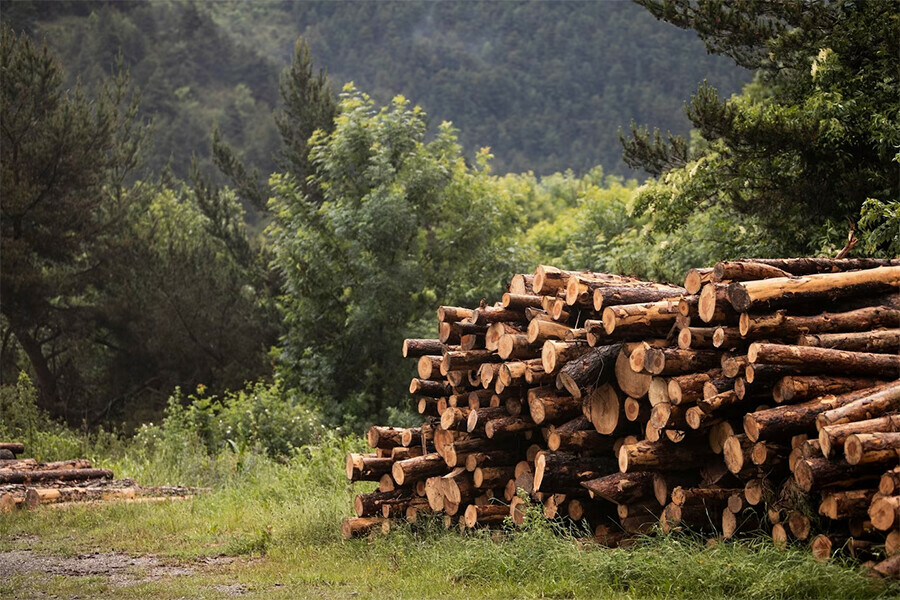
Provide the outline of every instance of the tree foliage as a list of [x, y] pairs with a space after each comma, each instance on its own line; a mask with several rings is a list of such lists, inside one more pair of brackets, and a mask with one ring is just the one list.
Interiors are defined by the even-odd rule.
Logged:
[[659, 18], [698, 32], [710, 51], [730, 56], [739, 64], [758, 70], [755, 82], [740, 95], [722, 99], [714, 88], [704, 82], [691, 100], [687, 113], [704, 143], [693, 145], [691, 155], [685, 155], [683, 139], [671, 143], [651, 138], [647, 129], [634, 128], [632, 138], [625, 143], [626, 162], [660, 173], [660, 179], [640, 190], [636, 210], [652, 214], [657, 230], [671, 232], [681, 228], [693, 212], [723, 204], [738, 215], [751, 215], [776, 237], [794, 241], [787, 248], [790, 253], [811, 253], [821, 249], [823, 230], [846, 231], [845, 219], [856, 220], [865, 201], [896, 202], [900, 195], [900, 175], [895, 160], [900, 142], [900, 106], [897, 102], [897, 41], [900, 37], [900, 14], [895, 3], [862, 0], [814, 3], [799, 1], [771, 2], [752, 0], [695, 3], [684, 0], [637, 0]]
[[312, 178], [324, 201], [309, 197], [291, 174], [272, 176], [274, 222], [270, 234], [286, 292], [281, 299], [287, 330], [282, 343], [281, 363], [286, 382], [321, 397], [324, 411], [336, 420], [375, 419], [403, 402], [410, 371], [398, 353], [403, 337], [424, 332], [422, 319], [432, 322], [437, 302], [476, 302], [483, 296], [494, 296], [519, 256], [510, 238], [519, 219], [512, 204], [497, 193], [494, 179], [489, 176], [485, 156], [477, 168], [467, 167], [450, 124], [442, 124], [435, 139], [425, 143], [425, 112], [397, 96], [390, 106], [377, 109], [372, 99], [349, 86], [344, 89], [333, 131], [317, 130], [311, 140], [310, 158], [315, 170]]

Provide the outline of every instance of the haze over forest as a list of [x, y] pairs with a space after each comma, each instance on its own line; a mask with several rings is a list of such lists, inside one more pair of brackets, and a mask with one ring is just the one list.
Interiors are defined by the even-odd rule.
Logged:
[[278, 75], [291, 58], [298, 34], [309, 43], [314, 64], [327, 70], [335, 94], [349, 81], [382, 104], [401, 93], [426, 111], [432, 131], [444, 119], [453, 122], [470, 159], [480, 147], [492, 148], [494, 173], [534, 171], [539, 176], [569, 169], [580, 175], [601, 164], [607, 173], [635, 174], [622, 163], [618, 128], [628, 129], [631, 120], [683, 135], [690, 130], [683, 104], [705, 78], [726, 97], [750, 80], [751, 73], [724, 57], [709, 55], [695, 33], [671, 27], [629, 1], [599, 2], [151, 2], [4, 2], [4, 19], [16, 29], [29, 31], [37, 39], [46, 39], [64, 65], [69, 85], [78, 77], [90, 83], [112, 70], [120, 47], [134, 81], [142, 92], [142, 113], [155, 119], [155, 145], [144, 166], [154, 173], [170, 160], [174, 174], [185, 177], [191, 152], [196, 153], [209, 171], [210, 135], [214, 122], [243, 158], [266, 174], [276, 170], [271, 158], [279, 142], [272, 114], [278, 102]]

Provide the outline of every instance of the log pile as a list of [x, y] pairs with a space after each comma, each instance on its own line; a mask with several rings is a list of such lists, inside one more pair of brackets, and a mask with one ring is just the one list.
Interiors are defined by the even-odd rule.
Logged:
[[378, 482], [378, 490], [357, 496], [355, 517], [343, 522], [345, 538], [388, 529], [395, 518], [414, 522], [421, 514], [440, 513], [448, 527], [494, 527], [509, 517], [517, 524], [524, 518], [523, 504], [540, 504], [545, 517], [589, 523], [599, 541], [613, 546], [660, 526], [663, 530], [686, 528], [725, 538], [768, 530], [777, 544], [799, 539], [823, 560], [838, 552], [881, 562], [876, 571], [895, 569], [900, 542], [900, 287], [900, 260], [854, 259], [747, 259], [689, 271], [682, 287], [601, 273], [563, 271], [546, 265], [513, 278], [501, 302], [472, 309], [444, 306], [438, 310], [439, 340], [406, 339], [401, 352], [416, 363], [417, 374], [408, 387], [425, 422], [416, 428], [371, 427], [367, 438], [373, 453], [347, 456], [347, 479]]
[[0, 459], [0, 513], [6, 513], [18, 508], [35, 508], [42, 505], [56, 505], [63, 508], [77, 502], [119, 500], [133, 502], [148, 502], [173, 499], [187, 499], [206, 489], [179, 486], [164, 486], [144, 487], [129, 479], [114, 479], [112, 470], [96, 468], [86, 458], [51, 462], [40, 462], [32, 458], [17, 458], [25, 451], [22, 443], [0, 443], [0, 450], [8, 450], [7, 458]]

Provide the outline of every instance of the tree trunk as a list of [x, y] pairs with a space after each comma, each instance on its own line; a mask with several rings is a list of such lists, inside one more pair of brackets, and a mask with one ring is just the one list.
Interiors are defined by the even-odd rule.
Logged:
[[557, 380], [574, 398], [580, 398], [587, 393], [589, 389], [609, 382], [615, 374], [615, 361], [622, 348], [622, 344], [614, 344], [596, 347], [582, 355], [566, 363], [557, 376]]
[[644, 370], [654, 375], [668, 376], [694, 373], [711, 369], [720, 365], [721, 352], [715, 351], [693, 350], [685, 350], [673, 348], [660, 349], [656, 348], [650, 348], [645, 351], [644, 364]]
[[720, 261], [714, 266], [713, 271], [712, 281], [716, 282], [731, 281], [752, 281], [780, 277], [789, 277], [793, 274], [779, 268], [762, 263], [750, 261]]
[[390, 473], [394, 462], [393, 458], [378, 458], [373, 454], [369, 455], [353, 453], [348, 453], [346, 460], [346, 471], [347, 479], [351, 481], [378, 481], [385, 473]]
[[512, 416], [493, 419], [487, 422], [485, 426], [485, 433], [488, 438], [501, 437], [535, 429], [539, 427], [530, 417], [524, 416]]
[[758, 363], [797, 366], [807, 369], [836, 374], [867, 375], [885, 378], [895, 378], [900, 376], [900, 355], [854, 352], [825, 348], [759, 343], [753, 343], [748, 350], [748, 361], [753, 364]]
[[674, 322], [678, 312], [678, 302], [670, 300], [664, 300], [655, 302], [612, 306], [605, 308], [602, 312], [602, 321], [604, 329], [607, 335], [611, 335], [616, 331], [622, 331], [635, 330], [642, 331], [649, 327], [657, 328], [669, 326]]
[[502, 524], [505, 518], [509, 516], [509, 507], [501, 504], [488, 504], [484, 505], [470, 505], [466, 510], [464, 514], [464, 522], [468, 528], [474, 528], [479, 525], [486, 526]]
[[900, 347], [900, 329], [881, 329], [883, 330], [824, 334], [805, 334], [800, 336], [797, 343], [801, 346], [811, 346], [861, 352], [882, 353], [896, 353]]
[[778, 258], [774, 259], [762, 258], [747, 258], [740, 261], [756, 263], [780, 269], [794, 276], [822, 273], [834, 273], [865, 269], [873, 269], [879, 267], [900, 265], [900, 259], [859, 258], [849, 259], [815, 258]]
[[721, 378], [722, 374], [721, 369], [713, 369], [706, 372], [685, 374], [673, 377], [668, 380], [667, 389], [670, 401], [674, 404], [689, 404], [703, 397], [703, 387], [705, 383], [714, 379]]
[[840, 394], [856, 390], [870, 388], [883, 383], [871, 378], [851, 377], [853, 378], [822, 375], [814, 376], [787, 376], [779, 380], [773, 389], [773, 397], [776, 403], [793, 403], [830, 394]]
[[630, 473], [614, 473], [582, 482], [581, 485], [587, 489], [595, 496], [619, 504], [630, 504], [653, 498], [653, 483], [654, 475], [650, 472], [634, 472]]
[[559, 393], [551, 386], [530, 389], [528, 393], [528, 402], [530, 415], [535, 423], [540, 424], [547, 422], [557, 422], [573, 418], [581, 412], [582, 401], [566, 394]]
[[616, 286], [612, 285], [595, 288], [593, 292], [592, 304], [595, 311], [601, 313], [607, 307], [620, 305], [652, 303], [667, 300], [677, 301], [679, 297], [685, 294], [686, 289], [679, 287], [654, 284], [650, 285]]
[[895, 381], [876, 388], [869, 388], [867, 395], [859, 392], [860, 396], [853, 401], [824, 412], [817, 417], [816, 424], [820, 429], [825, 426], [864, 420], [884, 415], [890, 412], [900, 410], [900, 381]]
[[704, 285], [699, 296], [698, 307], [698, 315], [703, 323], [715, 323], [719, 324], [729, 322], [737, 322], [739, 316], [729, 302], [727, 292], [729, 287], [724, 284], [709, 283]]
[[861, 489], [859, 490], [848, 490], [823, 493], [818, 513], [833, 520], [865, 517], [875, 491], [871, 489]]
[[346, 540], [356, 537], [363, 537], [373, 531], [381, 529], [383, 523], [387, 522], [387, 519], [380, 517], [369, 517], [361, 518], [358, 517], [354, 518], [347, 518], [342, 523], [341, 530], [343, 538]]
[[809, 334], [868, 331], [880, 327], [896, 327], [900, 319], [900, 310], [879, 306], [873, 306], [845, 312], [831, 313], [827, 312], [812, 316], [798, 316], [788, 315], [781, 311], [769, 314], [755, 315], [742, 313], [739, 323], [739, 332], [748, 339], [790, 339]]
[[427, 355], [441, 355], [443, 345], [440, 340], [430, 339], [405, 339], [403, 343], [402, 352], [403, 358], [415, 358]]
[[880, 432], [876, 433], [859, 433], [848, 436], [844, 445], [845, 460], [851, 465], [874, 464], [881, 464], [888, 468], [900, 462], [900, 432]]
[[401, 486], [441, 473], [447, 468], [443, 458], [436, 452], [393, 463], [391, 472], [397, 484]]
[[544, 342], [541, 353], [542, 366], [545, 373], [551, 374], [555, 374], [568, 362], [592, 350], [587, 344], [582, 341], [562, 341], [548, 340]]
[[881, 387], [859, 390], [835, 396], [825, 396], [795, 405], [786, 405], [746, 414], [743, 419], [744, 431], [751, 440], [756, 441], [763, 439], [787, 439], [796, 434], [809, 433], [815, 430], [816, 420], [820, 414], [835, 408], [849, 404], [859, 399], [864, 399], [885, 387]]
[[642, 398], [648, 394], [649, 388], [653, 377], [649, 374], [635, 372], [630, 365], [629, 358], [623, 350], [617, 357], [615, 367], [616, 380], [619, 388], [628, 396], [637, 399]]
[[89, 469], [65, 469], [28, 471], [0, 472], [0, 484], [26, 484], [34, 482], [58, 480], [61, 481], [82, 481], [92, 479], [113, 479], [113, 472], [108, 469], [99, 469], [91, 468]]
[[851, 465], [844, 460], [831, 460], [822, 458], [802, 459], [798, 461], [793, 472], [796, 483], [802, 491], [807, 492], [828, 487], [845, 488], [851, 488], [865, 481], [876, 480], [883, 470], [877, 465]]
[[887, 531], [900, 525], [900, 496], [890, 496], [878, 498], [873, 500], [868, 510], [868, 514], [873, 526], [879, 530], [883, 531]]
[[410, 383], [409, 390], [410, 394], [435, 398], [448, 396], [452, 394], [452, 387], [444, 381], [434, 381], [416, 378], [413, 378]]
[[527, 308], [541, 308], [541, 295], [523, 294], [508, 292], [503, 294], [501, 303], [504, 308], [517, 311], [523, 311]]
[[688, 294], [698, 294], [701, 290], [703, 285], [712, 281], [714, 276], [714, 268], [692, 268], [687, 272], [684, 283], [684, 286]]
[[663, 469], [682, 469], [702, 465], [709, 459], [711, 452], [706, 448], [691, 444], [672, 444], [668, 442], [653, 442], [643, 441], [635, 444], [623, 445], [620, 449], [618, 457], [620, 471], [624, 472]]
[[473, 315], [473, 310], [465, 308], [446, 306], [440, 306], [437, 310], [437, 317], [439, 322], [444, 323], [451, 323], [461, 321], [465, 319], [470, 319]]
[[581, 482], [598, 478], [615, 471], [615, 462], [612, 458], [600, 457], [579, 457], [571, 454], [543, 451], [538, 454], [535, 460], [535, 467], [534, 490], [543, 491], [580, 486]]
[[848, 436], [856, 434], [864, 434], [882, 432], [900, 432], [900, 415], [895, 414], [876, 418], [834, 425], [827, 425], [820, 428], [818, 439], [823, 454], [826, 458], [830, 457], [833, 451], [841, 451]]
[[736, 311], [745, 312], [752, 308], [822, 301], [833, 301], [839, 298], [887, 293], [895, 292], [900, 283], [900, 266], [884, 266], [867, 270], [809, 275], [787, 278], [777, 278], [746, 282], [736, 282], [729, 285], [728, 296]]
[[9, 326], [29, 360], [36, 376], [39, 391], [38, 400], [38, 407], [55, 415], [61, 403], [56, 377], [50, 367], [48, 360], [44, 355], [40, 343], [28, 332], [27, 328], [19, 325], [8, 319]]

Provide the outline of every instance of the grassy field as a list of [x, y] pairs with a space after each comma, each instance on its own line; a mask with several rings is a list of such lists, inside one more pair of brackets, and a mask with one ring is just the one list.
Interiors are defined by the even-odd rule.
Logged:
[[[0, 597], [159, 598], [197, 597], [292, 598], [860, 598], [897, 597], [900, 587], [871, 580], [855, 567], [837, 562], [817, 564], [805, 548], [777, 551], [763, 538], [708, 547], [688, 534], [648, 539], [632, 549], [612, 550], [586, 546], [538, 519], [503, 534], [445, 532], [436, 522], [415, 529], [402, 528], [369, 540], [342, 541], [339, 534], [339, 521], [352, 512], [352, 495], [373, 484], [348, 485], [343, 474], [344, 453], [361, 442], [335, 438], [320, 446], [301, 449], [287, 463], [251, 453], [224, 453], [195, 465], [197, 455], [181, 448], [181, 461], [150, 461], [127, 455], [100, 463], [116, 468], [118, 476], [135, 476], [143, 483], [213, 483], [214, 491], [189, 501], [154, 504], [108, 504], [61, 509], [49, 507], [0, 517], [0, 566]], [[131, 565], [123, 559], [145, 557]]]
[[818, 564], [804, 546], [777, 551], [765, 536], [707, 547], [701, 539], [684, 534], [647, 538], [633, 548], [610, 550], [583, 543], [566, 530], [533, 515], [523, 527], [501, 533], [445, 531], [436, 520], [416, 527], [396, 527], [389, 535], [344, 542], [340, 536], [340, 521], [353, 513], [353, 495], [375, 488], [375, 483], [347, 484], [344, 463], [347, 452], [364, 450], [363, 439], [325, 430], [312, 419], [274, 419], [266, 395], [253, 390], [225, 410], [211, 411], [204, 398], [183, 402], [173, 399], [162, 423], [148, 424], [129, 436], [94, 431], [88, 435], [54, 423], [34, 407], [34, 388], [22, 380], [16, 388], [0, 385], [0, 439], [24, 441], [29, 455], [45, 460], [85, 457], [141, 484], [207, 486], [213, 490], [189, 500], [149, 504], [113, 503], [51, 507], [0, 515], [0, 598], [325, 598], [329, 599], [514, 598], [900, 598], [900, 585], [869, 579], [858, 566], [840, 561]]

